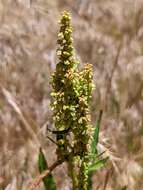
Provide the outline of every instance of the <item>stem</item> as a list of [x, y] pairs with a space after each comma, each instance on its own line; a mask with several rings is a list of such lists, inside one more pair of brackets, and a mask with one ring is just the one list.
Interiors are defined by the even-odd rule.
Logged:
[[80, 189], [84, 190], [88, 190], [88, 172], [87, 171], [88, 163], [86, 159], [87, 158], [83, 158], [80, 169], [78, 179], [79, 181], [78, 186], [78, 190], [82, 190]]
[[67, 165], [68, 163], [68, 174], [72, 181], [72, 189], [74, 190], [78, 190], [78, 180], [76, 171], [75, 166], [75, 161], [73, 157], [69, 158]]

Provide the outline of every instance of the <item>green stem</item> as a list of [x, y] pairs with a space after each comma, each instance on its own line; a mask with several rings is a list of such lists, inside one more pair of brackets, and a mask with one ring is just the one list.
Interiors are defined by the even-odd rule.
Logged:
[[80, 169], [78, 179], [79, 180], [78, 183], [78, 190], [82, 190], [80, 189], [85, 190], [89, 189], [88, 188], [88, 171], [87, 173], [88, 169], [87, 171], [88, 163], [86, 159], [87, 158], [83, 158]]
[[68, 172], [70, 179], [71, 177], [72, 183], [72, 190], [78, 190], [78, 180], [77, 173], [75, 167], [75, 161], [73, 157], [69, 158], [67, 165], [68, 163]]

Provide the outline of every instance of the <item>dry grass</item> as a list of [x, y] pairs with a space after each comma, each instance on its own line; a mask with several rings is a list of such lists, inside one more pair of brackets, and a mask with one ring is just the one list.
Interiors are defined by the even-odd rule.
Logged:
[[[143, 176], [143, 107], [143, 0], [118, 0], [114, 1], [110, 0], [76, 0], [52, 0], [1, 0], [0, 3], [0, 102], [0, 188], [7, 190], [25, 190], [30, 181], [38, 174], [37, 163], [38, 142], [45, 150], [50, 165], [55, 160], [54, 153], [55, 146], [45, 138], [45, 123], [48, 122], [52, 127], [52, 120], [50, 106], [50, 95], [51, 88], [49, 83], [51, 73], [55, 67], [56, 58], [55, 54], [56, 50], [56, 42], [58, 26], [57, 21], [61, 11], [65, 9], [71, 11], [73, 19], [74, 33], [74, 41], [78, 57], [83, 62], [91, 62], [94, 66], [94, 77], [96, 85], [91, 106], [93, 122], [95, 122], [97, 113], [101, 107], [104, 111], [104, 115], [102, 124], [101, 143], [100, 149], [107, 149], [107, 154], [111, 155], [111, 162], [107, 168], [98, 173], [94, 177], [94, 189], [120, 190], [126, 186], [128, 190], [143, 190], [143, 184], [142, 180]], [[67, 190], [71, 188], [66, 173], [66, 168], [62, 165], [54, 172], [58, 186], [58, 189]], [[105, 189], [103, 183], [107, 183]], [[10, 93], [7, 97], [5, 92]], [[9, 103], [10, 99], [14, 104]], [[39, 189], [43, 189], [42, 184]]]

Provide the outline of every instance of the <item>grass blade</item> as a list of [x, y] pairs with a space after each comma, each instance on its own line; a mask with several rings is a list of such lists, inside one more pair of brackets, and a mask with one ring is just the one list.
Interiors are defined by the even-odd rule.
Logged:
[[109, 158], [110, 157], [107, 157], [101, 160], [98, 160], [98, 161], [90, 165], [88, 169], [89, 172], [94, 172], [99, 169], [105, 166], [106, 163]]
[[94, 132], [93, 136], [93, 140], [91, 146], [91, 151], [93, 155], [97, 155], [98, 151], [97, 153], [97, 146], [99, 138], [99, 134], [101, 122], [102, 116], [103, 111], [101, 110], [99, 114], [98, 120], [97, 120]]
[[[101, 163], [98, 163], [98, 161], [96, 161], [96, 166], [93, 162], [98, 156], [97, 146], [99, 138], [99, 134], [101, 122], [102, 116], [103, 111], [101, 110], [99, 114], [98, 120], [97, 120], [95, 128], [93, 135], [93, 139], [91, 145], [91, 151], [92, 159], [91, 157], [92, 163], [90, 167], [89, 166], [88, 179], [88, 185], [87, 189], [90, 190], [92, 190], [93, 185], [92, 184], [92, 178], [94, 171], [98, 170], [97, 169], [101, 167]], [[100, 167], [99, 166], [100, 164]]]

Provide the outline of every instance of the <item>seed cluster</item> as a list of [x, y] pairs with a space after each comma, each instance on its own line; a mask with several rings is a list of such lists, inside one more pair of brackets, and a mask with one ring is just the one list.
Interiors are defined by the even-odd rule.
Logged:
[[60, 29], [57, 42], [58, 43], [57, 54], [59, 61], [56, 66], [56, 69], [52, 77], [52, 83], [53, 91], [51, 94], [53, 98], [53, 102], [52, 105], [54, 113], [54, 118], [55, 126], [57, 130], [64, 130], [70, 128], [70, 132], [72, 133], [73, 138], [73, 142], [70, 141], [67, 134], [62, 135], [62, 139], [58, 138], [57, 143], [61, 145], [57, 149], [59, 157], [70, 151], [69, 150], [69, 144], [73, 144], [73, 153], [74, 151], [73, 157], [78, 156], [80, 160], [80, 168], [79, 173], [82, 183], [84, 180], [85, 187], [80, 187], [81, 185], [79, 183], [79, 189], [86, 190], [86, 179], [87, 181], [86, 169], [88, 162], [87, 156], [89, 152], [88, 147], [90, 139], [90, 132], [92, 127], [90, 124], [89, 102], [91, 98], [91, 94], [93, 89], [93, 83], [92, 79], [93, 77], [92, 64], [87, 64], [80, 72], [77, 66], [80, 63], [76, 60], [74, 52], [72, 35], [71, 18], [68, 12], [63, 12], [60, 23]]

